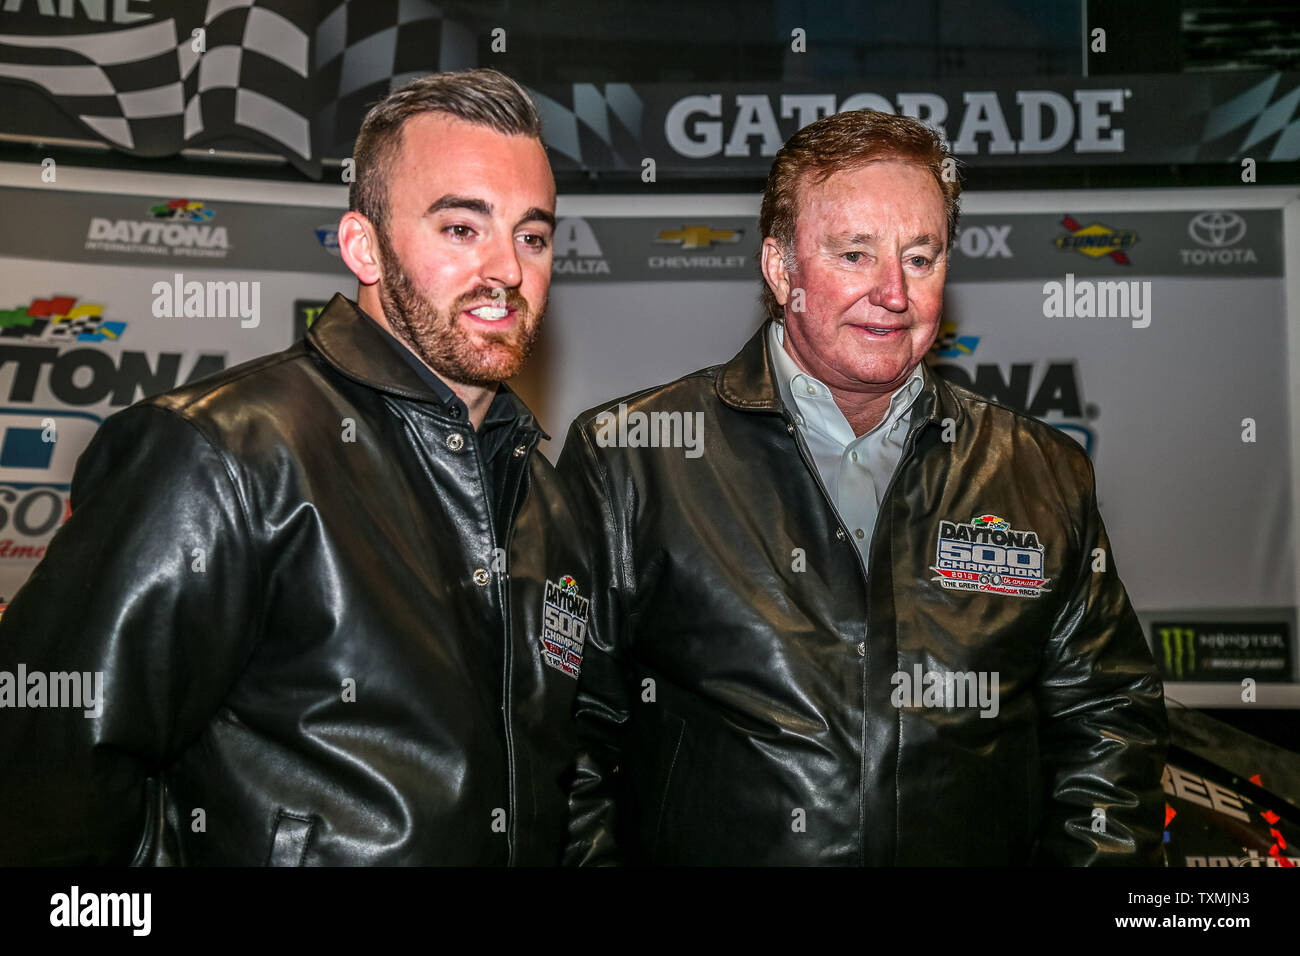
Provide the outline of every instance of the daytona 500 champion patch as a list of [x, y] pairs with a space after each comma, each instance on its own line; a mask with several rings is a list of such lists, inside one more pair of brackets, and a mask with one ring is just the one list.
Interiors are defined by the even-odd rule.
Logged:
[[590, 604], [589, 599], [579, 595], [577, 581], [570, 575], [565, 575], [557, 582], [546, 580], [543, 605], [542, 653], [545, 663], [575, 679], [580, 673], [586, 634], [586, 625]]
[[940, 576], [930, 579], [940, 583], [945, 589], [978, 591], [1024, 597], [1035, 597], [1050, 590], [1044, 577], [1044, 551], [1034, 531], [1013, 530], [1007, 521], [993, 514], [984, 514], [962, 523], [941, 520], [938, 538], [936, 565], [931, 568]]

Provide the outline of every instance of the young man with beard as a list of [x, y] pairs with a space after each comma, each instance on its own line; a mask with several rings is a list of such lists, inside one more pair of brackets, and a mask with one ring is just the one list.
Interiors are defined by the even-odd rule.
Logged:
[[338, 232], [342, 256], [360, 284], [356, 303], [339, 294], [293, 347], [136, 405], [107, 420], [78, 464], [69, 519], [0, 623], [0, 671], [103, 673], [100, 714], [86, 718], [80, 709], [0, 710], [0, 863], [554, 864], [563, 848], [572, 709], [591, 575], [578, 524], [537, 446], [543, 430], [504, 380], [518, 373], [539, 333], [549, 286], [555, 190], [534, 107], [520, 86], [493, 70], [427, 76], [394, 92], [367, 114], [355, 148], [357, 178]]

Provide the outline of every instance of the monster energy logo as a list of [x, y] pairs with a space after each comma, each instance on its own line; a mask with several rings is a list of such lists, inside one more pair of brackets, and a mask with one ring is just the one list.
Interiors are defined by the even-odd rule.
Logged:
[[1188, 674], [1194, 672], [1196, 667], [1195, 644], [1195, 629], [1175, 627], [1169, 628], [1162, 627], [1158, 630], [1164, 657], [1164, 669], [1167, 674], [1181, 680]]

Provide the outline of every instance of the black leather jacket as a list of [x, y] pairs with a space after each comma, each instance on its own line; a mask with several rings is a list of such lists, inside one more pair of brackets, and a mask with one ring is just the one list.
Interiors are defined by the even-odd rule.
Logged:
[[[607, 547], [578, 702], [580, 731], [587, 740], [573, 795], [574, 822], [569, 857], [574, 862], [644, 861], [667, 864], [887, 864], [1162, 863], [1161, 778], [1168, 733], [1161, 684], [1119, 577], [1096, 505], [1092, 465], [1081, 448], [1054, 428], [943, 382], [926, 369], [901, 461], [881, 505], [867, 568], [841, 523], [775, 384], [763, 329], [732, 361], [625, 399], [626, 412], [703, 413], [704, 453], [691, 459], [680, 448], [608, 446], [615, 433], [597, 420], [612, 402], [582, 414], [571, 429], [558, 467], [597, 522]], [[927, 672], [998, 676], [997, 710], [921, 693], [942, 686]]]
[[[535, 450], [542, 433], [521, 401], [499, 468], [505, 507], [494, 517], [472, 426], [448, 410], [348, 299], [336, 295], [302, 343], [133, 407], [107, 419], [78, 464], [69, 519], [0, 623], [0, 670], [103, 671], [103, 716], [86, 719], [79, 708], [0, 710], [0, 862], [134, 862], [211, 864], [557, 864], [564, 846], [576, 679], [543, 659], [543, 618], [559, 620], [572, 639], [592, 580], [587, 548], [551, 465]], [[563, 648], [575, 672], [581, 648]]]

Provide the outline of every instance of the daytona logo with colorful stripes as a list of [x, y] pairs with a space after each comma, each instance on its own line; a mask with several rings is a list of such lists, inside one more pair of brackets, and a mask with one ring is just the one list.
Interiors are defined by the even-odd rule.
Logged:
[[984, 514], [963, 523], [940, 521], [935, 570], [939, 575], [931, 579], [946, 589], [976, 591], [1022, 597], [1036, 597], [1049, 590], [1046, 586], [1049, 579], [1044, 577], [1044, 550], [1035, 532], [1011, 529], [1009, 522], [997, 515]]

